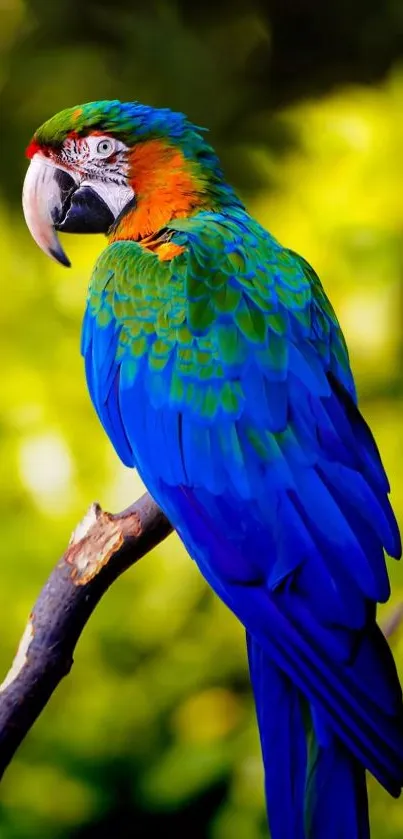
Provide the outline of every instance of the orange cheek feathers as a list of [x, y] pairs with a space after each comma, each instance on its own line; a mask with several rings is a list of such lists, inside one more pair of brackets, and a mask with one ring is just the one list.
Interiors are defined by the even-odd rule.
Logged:
[[112, 240], [128, 238], [138, 240], [157, 232], [171, 219], [188, 216], [193, 209], [203, 204], [200, 185], [196, 175], [189, 171], [189, 165], [181, 151], [170, 146], [161, 140], [151, 140], [136, 145], [131, 152], [129, 178], [136, 197], [136, 207], [125, 215], [112, 236]]

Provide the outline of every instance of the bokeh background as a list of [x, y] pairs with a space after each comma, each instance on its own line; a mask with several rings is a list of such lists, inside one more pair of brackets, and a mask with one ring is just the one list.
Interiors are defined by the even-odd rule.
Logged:
[[[394, 505], [403, 524], [403, 280], [402, 219], [403, 78], [402, 55], [403, 8], [401, 0], [217, 0], [213, 3], [119, 0], [0, 0], [0, 111], [1, 115], [0, 216], [1, 323], [0, 446], [0, 666], [6, 673], [35, 596], [66, 544], [71, 530], [94, 498], [108, 509], [119, 510], [142, 492], [137, 477], [120, 465], [96, 419], [87, 396], [79, 350], [80, 325], [88, 279], [103, 240], [71, 237], [66, 245], [74, 267], [68, 271], [47, 261], [30, 239], [23, 222], [19, 196], [26, 166], [24, 149], [37, 125], [61, 108], [99, 98], [124, 98], [184, 110], [197, 123], [208, 126], [227, 173], [253, 212], [282, 242], [304, 254], [317, 269], [337, 310], [348, 340], [362, 407], [377, 437], [392, 483]], [[8, 770], [0, 790], [0, 839], [123, 839], [148, 837], [152, 831], [197, 839], [262, 839], [266, 838], [259, 748], [246, 668], [243, 635], [235, 620], [209, 591], [174, 536], [115, 584], [92, 618], [78, 646], [73, 671], [57, 691]], [[403, 837], [403, 808], [370, 780], [373, 839], [397, 839]], [[403, 567], [390, 562], [394, 597], [380, 613], [383, 619], [403, 595]], [[398, 630], [392, 638], [394, 652], [403, 673], [403, 634]]]

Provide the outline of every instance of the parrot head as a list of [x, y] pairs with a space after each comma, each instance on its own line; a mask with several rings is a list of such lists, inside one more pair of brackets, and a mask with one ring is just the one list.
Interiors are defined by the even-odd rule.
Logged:
[[26, 151], [30, 162], [23, 186], [23, 208], [27, 225], [34, 239], [45, 253], [64, 265], [71, 265], [58, 240], [58, 232], [89, 233], [104, 233], [112, 237], [140, 240], [154, 233], [175, 217], [184, 216], [197, 209], [217, 206], [236, 199], [230, 187], [225, 184], [217, 157], [202, 135], [202, 130], [191, 124], [184, 115], [165, 109], [155, 109], [135, 102], [125, 103], [115, 100], [89, 103], [62, 111], [43, 124], [35, 133]]

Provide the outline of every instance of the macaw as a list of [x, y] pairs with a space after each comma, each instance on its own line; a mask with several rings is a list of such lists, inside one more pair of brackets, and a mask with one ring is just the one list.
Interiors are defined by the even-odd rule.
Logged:
[[102, 426], [125, 466], [136, 468], [149, 491], [165, 513], [210, 586], [244, 625], [263, 757], [268, 818], [272, 839], [369, 839], [369, 824], [365, 770], [369, 770], [392, 795], [398, 797], [403, 783], [403, 716], [402, 693], [391, 651], [376, 621], [376, 604], [387, 600], [390, 592], [384, 552], [399, 559], [401, 546], [397, 524], [388, 498], [389, 485], [374, 438], [360, 412], [344, 336], [317, 274], [304, 258], [275, 240], [249, 213], [226, 179], [204, 132], [179, 113], [121, 101], [98, 101], [67, 109], [49, 119], [36, 131], [27, 151], [30, 162], [22, 191], [26, 223], [40, 248], [64, 265], [70, 265], [56, 232], [106, 233], [109, 243], [96, 263], [90, 283], [82, 332], [82, 349], [89, 392]]

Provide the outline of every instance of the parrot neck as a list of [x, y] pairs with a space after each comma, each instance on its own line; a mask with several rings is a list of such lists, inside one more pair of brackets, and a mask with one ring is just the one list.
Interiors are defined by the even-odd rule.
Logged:
[[154, 235], [175, 218], [188, 217], [202, 210], [220, 210], [229, 205], [233, 206], [241, 203], [233, 191], [224, 181], [216, 157], [199, 160], [186, 157], [181, 149], [157, 139], [136, 144], [129, 157], [129, 181], [135, 196], [134, 205], [130, 205], [118, 219], [109, 235], [110, 241], [133, 239], [138, 241]]

